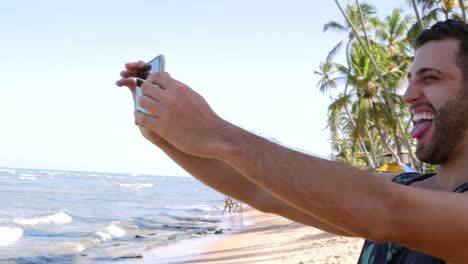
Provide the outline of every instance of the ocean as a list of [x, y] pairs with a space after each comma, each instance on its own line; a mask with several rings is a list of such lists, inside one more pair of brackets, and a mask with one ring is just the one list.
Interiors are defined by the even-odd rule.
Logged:
[[221, 215], [224, 205], [224, 196], [190, 177], [170, 177], [146, 175], [27, 169], [9, 168], [0, 168], [0, 263], [107, 263], [130, 258], [139, 258], [144, 251], [196, 237], [213, 236], [215, 232], [229, 227], [229, 222]]

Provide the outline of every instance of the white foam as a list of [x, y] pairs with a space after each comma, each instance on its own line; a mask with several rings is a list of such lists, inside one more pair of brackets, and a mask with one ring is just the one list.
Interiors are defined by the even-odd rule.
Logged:
[[120, 186], [125, 188], [126, 189], [133, 191], [141, 192], [142, 189], [145, 188], [153, 187], [153, 184], [145, 184], [136, 183], [132, 184], [120, 184]]
[[16, 170], [14, 169], [0, 168], [0, 172], [5, 172], [11, 174], [15, 174], [16, 172]]
[[85, 250], [84, 246], [82, 244], [78, 244], [76, 247], [76, 251], [79, 252], [81, 252]]
[[33, 177], [37, 175], [34, 174], [26, 173], [20, 173], [16, 175], [20, 176], [24, 176], [28, 177], [33, 176]]
[[188, 205], [184, 206], [182, 205], [170, 207], [165, 207], [168, 209], [189, 210], [195, 210], [207, 212], [217, 210], [222, 210], [223, 208], [223, 206], [212, 206], [203, 204], [199, 204], [197, 205]]
[[124, 236], [126, 232], [124, 230], [117, 226], [113, 224], [112, 224], [104, 229], [114, 237], [120, 237]]
[[37, 180], [37, 177], [31, 176], [20, 176], [19, 178], [22, 180]]
[[102, 241], [106, 241], [116, 238], [124, 236], [127, 233], [123, 229], [114, 224], [112, 224], [107, 227], [102, 229], [102, 230], [96, 232], [96, 235], [99, 236], [100, 240]]
[[102, 241], [107, 241], [112, 239], [112, 237], [107, 233], [99, 231], [97, 231], [96, 234], [100, 237]]
[[13, 243], [18, 240], [22, 237], [24, 232], [21, 228], [15, 227], [14, 228], [8, 227], [0, 227], [0, 246], [5, 246]]
[[81, 252], [85, 250], [85, 248], [83, 244], [74, 242], [64, 242], [57, 244], [60, 246], [61, 250], [61, 252], [73, 252], [73, 253], [77, 252]]
[[67, 214], [63, 212], [59, 212], [52, 215], [44, 216], [46, 217], [30, 218], [32, 219], [18, 218], [14, 219], [13, 222], [23, 225], [28, 225], [49, 224], [66, 224], [72, 222], [72, 217]]

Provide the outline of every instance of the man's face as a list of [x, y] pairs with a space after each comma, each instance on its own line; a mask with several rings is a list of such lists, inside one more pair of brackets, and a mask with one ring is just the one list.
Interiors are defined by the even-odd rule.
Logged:
[[414, 128], [410, 135], [418, 140], [416, 156], [422, 161], [433, 164], [443, 164], [461, 147], [468, 125], [468, 87], [463, 82], [463, 74], [457, 63], [459, 40], [444, 40], [442, 41], [430, 41], [418, 49], [409, 75], [409, 86], [404, 96], [404, 100], [409, 104], [413, 115]]

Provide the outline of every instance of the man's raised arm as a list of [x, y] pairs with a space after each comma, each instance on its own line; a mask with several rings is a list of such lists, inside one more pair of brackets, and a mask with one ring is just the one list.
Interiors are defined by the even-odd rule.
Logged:
[[398, 243], [418, 251], [426, 253], [454, 263], [466, 263], [468, 259], [466, 255], [468, 248], [468, 196], [463, 194], [431, 190], [395, 184], [373, 174], [347, 165], [317, 158], [288, 149], [229, 124], [225, 128], [225, 145], [217, 144], [219, 151], [214, 150], [215, 155], [240, 171], [256, 184], [269, 191], [280, 198], [331, 225], [338, 227], [351, 234], [374, 241]]
[[[140, 128], [143, 136], [152, 143], [163, 151], [173, 160], [193, 176], [205, 184], [222, 193], [240, 200], [261, 211], [278, 214], [291, 220], [320, 229], [324, 231], [338, 235], [347, 236], [352, 236], [344, 231], [325, 223], [279, 199], [253, 183], [244, 176], [224, 162], [214, 159], [209, 159], [196, 156], [185, 153], [176, 148], [158, 135], [150, 130], [145, 128]], [[115, 83], [119, 86], [128, 86], [135, 100], [135, 81], [132, 77], [136, 76], [136, 70], [144, 64], [142, 61], [137, 63], [128, 63], [125, 70], [121, 72], [122, 79]]]
[[237, 170], [256, 185], [291, 205], [311, 215], [329, 225], [340, 229], [350, 234], [362, 237], [373, 241], [399, 243], [412, 249], [456, 263], [466, 263], [468, 247], [468, 199], [467, 195], [429, 190], [395, 184], [373, 174], [350, 166], [317, 158], [291, 150], [250, 133], [225, 121], [216, 114], [202, 97], [186, 85], [172, 78], [166, 73], [157, 73], [149, 76], [148, 83], [143, 84], [141, 104], [155, 114], [136, 113], [136, 119], [139, 125], [152, 130], [183, 152], [206, 158], [221, 160]]
[[181, 151], [169, 144], [159, 144], [158, 147], [164, 151], [169, 157], [193, 176], [210, 187], [222, 193], [244, 202], [261, 211], [280, 215], [294, 221], [320, 229], [327, 232], [343, 236], [351, 236], [350, 234], [323, 222], [308, 214], [294, 207], [261, 188], [250, 181], [237, 171], [225, 163], [219, 160], [203, 158], [187, 154]]

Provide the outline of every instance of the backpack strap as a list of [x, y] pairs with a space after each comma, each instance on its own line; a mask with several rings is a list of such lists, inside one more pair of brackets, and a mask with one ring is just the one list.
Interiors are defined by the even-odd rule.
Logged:
[[[366, 240], [363, 247], [358, 263], [358, 264], [381, 263], [390, 263], [395, 264], [406, 263], [410, 263], [409, 260], [415, 260], [414, 263], [442, 264], [444, 262], [433, 257], [424, 255], [418, 252], [421, 256], [413, 256], [416, 252], [396, 243], [377, 243]], [[424, 174], [410, 172], [412, 173], [404, 173], [397, 176], [392, 179], [392, 182], [405, 185], [410, 185], [415, 182], [422, 181], [435, 175], [435, 173]], [[468, 182], [466, 185], [466, 190], [468, 190]]]
[[393, 182], [405, 185], [410, 185], [415, 182], [422, 181], [435, 175], [435, 173], [430, 173], [426, 174], [418, 173], [410, 172], [412, 173], [404, 173], [399, 175], [392, 179], [392, 183]]
[[463, 193], [467, 191], [468, 191], [468, 183], [466, 183], [462, 185], [455, 189], [454, 192], [459, 193]]
[[[410, 172], [412, 173], [404, 173], [399, 175], [392, 179], [392, 183], [393, 182], [405, 185], [410, 185], [415, 182], [422, 181], [435, 175], [435, 173], [430, 173], [426, 174], [418, 173]], [[453, 192], [459, 193], [463, 193], [468, 191], [468, 183], [465, 183], [454, 190]]]

